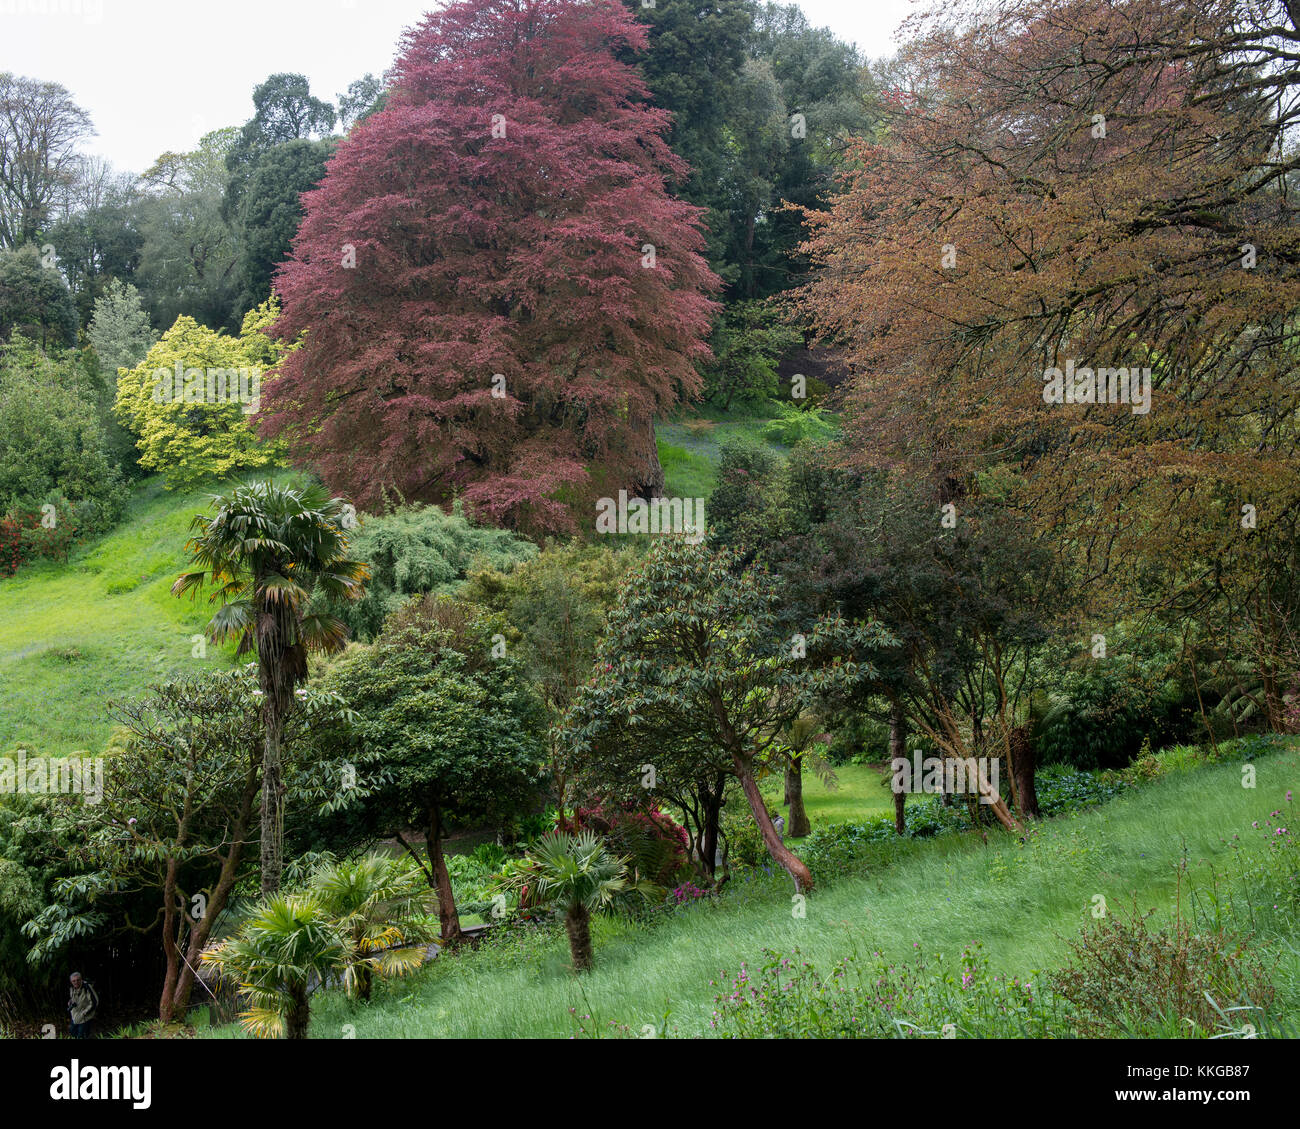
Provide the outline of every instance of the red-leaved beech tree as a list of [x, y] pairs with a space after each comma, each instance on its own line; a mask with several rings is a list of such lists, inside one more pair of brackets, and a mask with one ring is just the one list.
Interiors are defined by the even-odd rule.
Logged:
[[668, 187], [688, 172], [663, 141], [669, 115], [648, 105], [643, 80], [618, 54], [645, 47], [646, 32], [617, 0], [457, 0], [406, 33], [387, 108], [364, 122], [342, 143], [319, 189], [304, 196], [305, 216], [291, 256], [276, 276], [284, 308], [276, 332], [304, 343], [286, 358], [265, 397], [262, 433], [287, 440], [295, 458], [365, 506], [386, 493], [439, 504], [458, 496], [481, 518], [533, 532], [572, 529], [597, 497], [625, 487], [650, 497], [662, 490], [653, 419], [699, 389], [695, 363], [705, 357], [719, 280], [703, 260], [702, 211], [673, 198]]

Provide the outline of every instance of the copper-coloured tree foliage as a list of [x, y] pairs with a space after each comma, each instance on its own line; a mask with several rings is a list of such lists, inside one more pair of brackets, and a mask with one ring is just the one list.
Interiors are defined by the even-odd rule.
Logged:
[[687, 173], [663, 140], [668, 115], [646, 104], [644, 83], [615, 53], [644, 47], [647, 33], [616, 0], [457, 0], [407, 32], [387, 108], [362, 123], [339, 148], [319, 189], [304, 197], [305, 215], [291, 258], [277, 275], [284, 311], [277, 332], [305, 342], [286, 359], [265, 397], [263, 432], [286, 439], [297, 457], [363, 505], [376, 505], [384, 492], [441, 504], [459, 495], [482, 518], [532, 531], [568, 530], [593, 497], [622, 487], [653, 492], [663, 484], [654, 444], [653, 419], [699, 388], [695, 362], [706, 357], [717, 280], [702, 258], [701, 211], [671, 197], [668, 187]]
[[[1295, 315], [1300, 306], [1300, 240], [1295, 227], [1300, 9], [1281, 0], [998, 0], [947, 5], [913, 23], [887, 130], [858, 143], [841, 198], [818, 217], [807, 249], [821, 270], [802, 295], [804, 311], [822, 332], [845, 345], [857, 374], [851, 425], [853, 458], [932, 476], [942, 502], [994, 477], [1078, 567], [1080, 599], [1103, 595], [1113, 615], [1133, 598], [1181, 600], [1183, 611], [1226, 592], [1265, 634], [1277, 592], [1269, 578], [1260, 537], [1243, 537], [1242, 505], [1257, 508], [1260, 535], [1295, 545], [1289, 529], [1300, 488], [1300, 370]], [[1045, 374], [1073, 362], [1076, 367], [1151, 369], [1150, 412], [1122, 403], [1046, 403]]]

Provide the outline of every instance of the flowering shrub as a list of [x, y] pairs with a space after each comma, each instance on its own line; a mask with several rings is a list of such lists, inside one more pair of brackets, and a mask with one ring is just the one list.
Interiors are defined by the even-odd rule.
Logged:
[[671, 890], [669, 896], [673, 905], [691, 904], [709, 896], [709, 892], [696, 886], [693, 882], [688, 881], [683, 884]]
[[92, 504], [73, 505], [59, 495], [51, 503], [53, 512], [30, 509], [16, 509], [0, 521], [0, 576], [12, 576], [23, 563], [42, 557], [64, 561], [75, 544], [84, 534], [95, 531]]
[[612, 853], [617, 857], [631, 857], [633, 873], [643, 880], [664, 887], [672, 887], [687, 866], [689, 841], [688, 833], [668, 815], [657, 808], [637, 810], [625, 805], [607, 808], [601, 804], [577, 809], [573, 821], [575, 831], [589, 829], [605, 837]]

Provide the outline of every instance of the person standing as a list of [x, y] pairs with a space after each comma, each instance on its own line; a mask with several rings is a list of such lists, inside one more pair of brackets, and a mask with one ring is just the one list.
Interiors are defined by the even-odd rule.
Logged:
[[70, 979], [70, 996], [68, 1004], [68, 1011], [70, 1019], [70, 1034], [72, 1038], [90, 1038], [92, 1025], [99, 1005], [99, 998], [93, 986], [83, 978], [79, 972], [72, 972]]

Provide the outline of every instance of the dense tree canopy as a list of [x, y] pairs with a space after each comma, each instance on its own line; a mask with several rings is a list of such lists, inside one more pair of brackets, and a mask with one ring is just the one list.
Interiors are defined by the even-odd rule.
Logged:
[[1295, 311], [1300, 304], [1292, 189], [1298, 158], [1288, 137], [1300, 107], [1291, 56], [1300, 37], [1294, 13], [1278, 2], [1244, 6], [1223, 0], [1170, 4], [1146, 0], [1121, 7], [1078, 0], [1049, 7], [1008, 0], [976, 10], [959, 7], [920, 25], [903, 58], [885, 136], [857, 140], [846, 190], [823, 217], [808, 248], [822, 269], [806, 290], [804, 308], [822, 334], [845, 343], [858, 377], [852, 415], [855, 461], [904, 469], [934, 483], [936, 501], [956, 502], [981, 473], [997, 473], [1059, 551], [1076, 562], [1081, 596], [1105, 611], [1202, 607], [1228, 598], [1268, 671], [1283, 645], [1276, 608], [1294, 606], [1282, 564], [1299, 488]]
[[241, 289], [237, 302], [240, 308], [249, 309], [263, 303], [271, 296], [272, 278], [279, 265], [287, 258], [302, 217], [300, 197], [317, 186], [325, 174], [326, 164], [334, 148], [333, 141], [292, 140], [279, 144], [262, 155], [254, 167], [243, 194], [238, 227], [240, 247], [237, 281]]
[[284, 352], [265, 332], [277, 318], [273, 302], [249, 312], [238, 337], [209, 329], [182, 315], [150, 350], [144, 360], [118, 377], [115, 409], [119, 419], [136, 436], [142, 468], [161, 473], [170, 489], [187, 489], [202, 481], [282, 464], [283, 450], [259, 439], [248, 421], [261, 405], [266, 374]]
[[127, 494], [103, 429], [99, 409], [101, 397], [94, 376], [72, 355], [51, 357], [20, 337], [0, 349], [0, 518], [10, 513], [28, 518], [62, 499], [72, 504], [85, 533], [108, 529], [122, 512]]
[[394, 488], [409, 500], [445, 502], [459, 491], [472, 512], [522, 528], [571, 528], [578, 500], [619, 488], [655, 490], [662, 484], [650, 421], [699, 388], [694, 362], [705, 357], [714, 278], [702, 259], [697, 210], [668, 196], [666, 181], [685, 172], [661, 139], [667, 115], [644, 104], [642, 82], [613, 52], [644, 45], [644, 32], [615, 1], [517, 0], [498, 4], [463, 0], [429, 16], [407, 36], [387, 107], [354, 131], [340, 147], [319, 190], [306, 198], [306, 216], [291, 259], [276, 280], [285, 302], [279, 332], [306, 342], [286, 359], [269, 394], [263, 429], [364, 504]]
[[72, 296], [61, 274], [30, 245], [15, 251], [0, 250], [0, 342], [7, 341], [13, 332], [17, 331], [45, 346], [62, 346], [75, 344], [78, 319]]
[[761, 566], [741, 570], [738, 554], [668, 537], [658, 542], [640, 567], [628, 577], [597, 653], [594, 674], [575, 699], [567, 721], [567, 738], [573, 774], [606, 795], [621, 797], [642, 784], [648, 768], [678, 791], [691, 791], [717, 773], [739, 781], [769, 853], [791, 876], [800, 893], [814, 884], [807, 866], [783, 844], [762, 801], [756, 779], [760, 772], [784, 765], [786, 731], [819, 698], [874, 680], [880, 653], [894, 645], [894, 640], [878, 623], [850, 623], [835, 615], [811, 616], [792, 633], [783, 620], [780, 584]]
[[238, 250], [235, 231], [223, 212], [229, 178], [225, 160], [238, 135], [231, 127], [204, 136], [196, 150], [186, 153], [164, 152], [141, 179], [148, 198], [141, 205], [140, 222], [143, 239], [136, 282], [149, 299], [155, 327], [170, 326], [179, 316], [189, 316], [213, 329], [231, 326]]
[[539, 739], [540, 705], [523, 678], [518, 661], [494, 645], [495, 624], [469, 616], [452, 602], [430, 597], [415, 601], [394, 616], [387, 630], [373, 646], [353, 649], [332, 667], [325, 684], [353, 706], [358, 716], [352, 735], [358, 747], [380, 752], [386, 780], [358, 808], [358, 817], [374, 838], [397, 836], [413, 857], [420, 858], [409, 832], [423, 833], [425, 849], [421, 865], [438, 895], [443, 938], [455, 939], [461, 930], [441, 842], [453, 822], [509, 816], [531, 798], [538, 780], [543, 750]]

